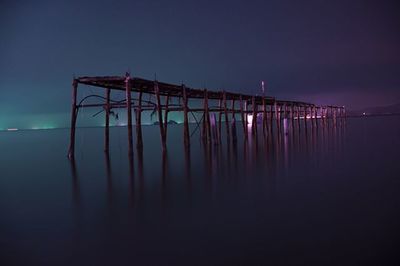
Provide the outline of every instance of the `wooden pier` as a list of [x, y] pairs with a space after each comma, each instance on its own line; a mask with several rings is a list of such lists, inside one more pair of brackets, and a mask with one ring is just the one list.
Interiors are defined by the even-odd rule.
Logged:
[[[70, 142], [68, 153], [68, 158], [74, 158], [75, 148], [75, 132], [78, 113], [80, 108], [103, 108], [105, 112], [105, 132], [104, 151], [109, 152], [109, 125], [111, 109], [126, 108], [127, 116], [128, 150], [129, 156], [133, 156], [132, 108], [135, 114], [136, 146], [139, 150], [143, 147], [142, 130], [142, 121], [141, 117], [143, 112], [155, 111], [157, 115], [162, 149], [166, 149], [168, 126], [168, 113], [173, 112], [183, 112], [183, 139], [185, 147], [190, 147], [189, 114], [198, 113], [202, 114], [199, 124], [201, 128], [201, 137], [204, 142], [208, 143], [221, 144], [222, 122], [225, 121], [226, 135], [227, 141], [236, 141], [236, 115], [240, 116], [240, 123], [243, 130], [245, 141], [248, 137], [248, 118], [252, 117], [250, 133], [257, 136], [258, 117], [262, 117], [261, 124], [263, 136], [271, 132], [275, 120], [276, 128], [280, 131], [282, 119], [298, 120], [303, 119], [306, 125], [308, 119], [314, 127], [314, 120], [321, 119], [325, 124], [328, 118], [336, 123], [337, 118], [345, 118], [345, 108], [336, 106], [320, 106], [310, 103], [278, 100], [273, 97], [267, 96], [243, 94], [225, 91], [214, 91], [206, 89], [189, 88], [184, 85], [176, 85], [134, 77], [127, 74], [123, 76], [85, 77], [74, 78], [72, 85], [72, 96]], [[102, 95], [88, 95], [78, 102], [77, 95], [79, 83], [105, 89]], [[113, 101], [110, 94], [114, 90], [125, 92], [125, 99], [121, 101]], [[190, 100], [202, 101], [202, 107], [190, 107]], [[88, 104], [84, 102], [90, 98], [99, 98], [103, 102]], [[154, 96], [154, 100], [143, 100], [145, 94]], [[170, 104], [173, 100], [178, 103]]]

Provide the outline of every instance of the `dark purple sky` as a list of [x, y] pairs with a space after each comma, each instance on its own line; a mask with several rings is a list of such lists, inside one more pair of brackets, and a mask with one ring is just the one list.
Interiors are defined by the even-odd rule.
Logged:
[[0, 117], [4, 115], [35, 113], [68, 113], [70, 106], [70, 84], [73, 75], [122, 75], [129, 69], [132, 75], [153, 79], [156, 72], [159, 80], [176, 83], [183, 82], [189, 86], [257, 93], [261, 79], [266, 81], [268, 94], [282, 98], [300, 99], [320, 103], [345, 105], [353, 109], [365, 106], [390, 104], [400, 101], [400, 4], [396, 1], [374, 0], [342, 0], [300, 1], [296, 0], [258, 1], [151, 1], [147, 0], [139, 1], [32, 1], [0, 0]]

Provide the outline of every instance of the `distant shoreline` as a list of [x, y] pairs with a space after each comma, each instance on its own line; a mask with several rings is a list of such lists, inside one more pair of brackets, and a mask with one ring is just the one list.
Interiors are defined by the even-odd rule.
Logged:
[[366, 115], [360, 114], [350, 114], [346, 116], [347, 118], [362, 117], [371, 117], [388, 116], [399, 116], [400, 114], [400, 113], [391, 113], [389, 114], [364, 114]]
[[[6, 132], [27, 131], [34, 131], [51, 130], [55, 130], [70, 129], [70, 127], [56, 127], [52, 128], [34, 128], [36, 129], [28, 128], [16, 128], [0, 129], [0, 132]], [[346, 118], [358, 118], [377, 117], [398, 116], [400, 116], [400, 113], [392, 113], [390, 114], [379, 114], [351, 115], [351, 114], [346, 116]], [[80, 126], [76, 128], [78, 128], [82, 129], [89, 128], [104, 128], [104, 126]], [[127, 126], [125, 125], [117, 125], [111, 126], [110, 124], [110, 128], [120, 127], [122, 128]], [[142, 128], [144, 126], [157, 126], [158, 128], [158, 124], [142, 124]], [[180, 125], [184, 123], [178, 123], [176, 124], [170, 124], [173, 125]], [[196, 124], [195, 122], [191, 122], [190, 124]], [[237, 121], [238, 124], [241, 121]], [[132, 125], [133, 127], [136, 125]]]

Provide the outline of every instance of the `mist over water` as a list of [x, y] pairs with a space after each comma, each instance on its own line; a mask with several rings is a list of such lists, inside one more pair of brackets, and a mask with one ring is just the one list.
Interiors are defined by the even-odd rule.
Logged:
[[182, 125], [169, 125], [167, 151], [162, 153], [158, 126], [143, 126], [144, 148], [142, 152], [135, 150], [132, 161], [128, 159], [126, 127], [114, 127], [110, 129], [110, 153], [107, 157], [103, 151], [103, 128], [77, 128], [75, 161], [69, 161], [66, 156], [70, 132], [66, 129], [0, 132], [0, 249], [2, 265], [200, 265], [395, 265], [400, 261], [395, 247], [399, 245], [400, 190], [398, 154], [400, 146], [400, 116], [350, 119], [316, 127], [303, 127], [305, 122], [290, 124], [289, 134], [268, 134], [264, 137], [260, 127], [257, 138], [249, 134], [248, 142], [244, 141], [241, 123], [237, 124], [237, 142], [227, 142], [226, 136], [222, 136], [222, 144], [217, 146], [201, 143], [198, 133], [192, 136], [190, 150], [184, 149]]

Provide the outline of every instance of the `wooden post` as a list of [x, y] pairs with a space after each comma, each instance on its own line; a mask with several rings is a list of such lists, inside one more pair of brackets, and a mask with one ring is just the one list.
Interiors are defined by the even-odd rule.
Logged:
[[326, 113], [325, 111], [326, 115], [326, 124], [329, 129], [329, 123], [330, 125], [329, 118], [330, 118], [329, 115], [329, 106], [326, 107]]
[[184, 120], [184, 145], [186, 146], [190, 146], [189, 126], [188, 115], [188, 100], [186, 87], [183, 84], [182, 87], [183, 100]]
[[309, 106], [310, 115], [311, 123], [311, 127], [314, 127], [314, 122], [313, 111], [313, 107], [311, 106]]
[[[246, 140], [247, 138], [247, 126], [246, 122], [245, 117], [243, 106], [243, 102], [242, 95], [240, 95], [240, 104], [241, 118], [243, 130], [243, 133]], [[246, 116], [247, 118], [247, 113]]]
[[336, 125], [336, 120], [337, 112], [337, 108], [335, 107], [333, 107], [333, 123], [335, 127]]
[[321, 106], [319, 107], [320, 113], [320, 118], [322, 122], [323, 120], [323, 107]]
[[287, 117], [287, 106], [285, 103], [283, 106], [283, 119], [286, 119]]
[[132, 119], [131, 100], [131, 88], [132, 84], [131, 83], [131, 79], [129, 75], [127, 75], [125, 80], [126, 90], [126, 98], [127, 118], [128, 138], [128, 155], [131, 156], [133, 155], [133, 148], [132, 129]]
[[299, 130], [300, 128], [300, 107], [297, 103], [296, 105], [295, 108], [296, 106], [296, 111], [297, 123]]
[[292, 102], [291, 108], [291, 112], [290, 110], [291, 113], [290, 117], [291, 115], [292, 125], [294, 122], [295, 113], [294, 109], [294, 105]]
[[308, 121], [307, 117], [308, 111], [308, 107], [306, 104], [304, 107], [304, 125], [306, 133], [307, 135], [307, 128], [308, 130], [307, 126], [308, 122], [307, 119]]
[[160, 136], [163, 150], [166, 150], [166, 146], [164, 133], [164, 129], [162, 115], [162, 111], [160, 95], [159, 90], [158, 83], [156, 80], [154, 83], [154, 90], [156, 97], [157, 104], [156, 109], [157, 107], [159, 125], [160, 131]]
[[[265, 124], [267, 132], [267, 134], [268, 134], [270, 126], [272, 126], [272, 123], [269, 123], [268, 112], [268, 106], [266, 102], [265, 107], [265, 112], [266, 118], [265, 123], [267, 124]], [[271, 112], [270, 114], [272, 114]]]
[[252, 133], [256, 135], [257, 135], [257, 107], [255, 99], [255, 96], [252, 96], [252, 106], [253, 110], [252, 127]]
[[136, 147], [140, 149], [141, 148], [143, 147], [142, 134], [141, 113], [142, 115], [142, 91], [139, 92], [138, 102], [138, 106], [136, 110]]
[[274, 109], [276, 121], [277, 131], [281, 130], [280, 129], [280, 123], [279, 119], [280, 120], [278, 112], [278, 108], [276, 100], [274, 103], [274, 107], [275, 111]]
[[215, 113], [211, 113], [210, 115], [209, 113], [210, 119], [210, 129], [212, 137], [211, 143], [212, 142], [215, 144], [213, 145], [218, 145], [219, 143], [217, 128], [216, 119], [216, 115]]
[[232, 120], [231, 125], [232, 139], [234, 143], [237, 141], [236, 124], [235, 107], [235, 98], [232, 98], [231, 104]]
[[205, 88], [203, 91], [204, 92], [203, 105], [203, 117], [202, 126], [201, 137], [203, 141], [206, 141], [207, 139], [207, 125], [206, 121], [207, 121], [206, 117], [207, 103], [207, 93]]
[[262, 97], [263, 114], [262, 124], [263, 128], [263, 134], [265, 138], [267, 123], [267, 115], [266, 108], [265, 97]]
[[232, 121], [236, 121], [235, 112], [235, 101], [234, 97], [231, 101], [231, 109], [232, 117]]
[[105, 137], [104, 148], [104, 152], [108, 153], [109, 151], [109, 124], [110, 106], [110, 94], [111, 90], [108, 88], [106, 88], [106, 95], [105, 114]]
[[208, 99], [208, 92], [206, 88], [204, 91], [204, 119], [203, 135], [204, 133], [203, 139], [209, 142], [211, 142], [211, 129], [209, 112]]
[[323, 127], [324, 125], [325, 120], [324, 117], [324, 107], [323, 106], [319, 107], [322, 109], [320, 109], [321, 115], [321, 123]]
[[221, 143], [222, 139], [221, 141], [222, 129], [222, 111], [223, 99], [221, 99], [223, 98], [219, 99], [219, 108], [218, 125], [218, 135], [219, 143]]
[[328, 106], [328, 109], [325, 111], [327, 111], [327, 115], [328, 119], [331, 118], [332, 118], [332, 107]]
[[168, 120], [169, 106], [169, 98], [170, 98], [169, 94], [167, 94], [165, 102], [164, 119], [164, 143], [166, 143], [167, 137]]
[[230, 141], [230, 137], [229, 122], [229, 118], [227, 108], [227, 98], [226, 93], [227, 92], [223, 91], [223, 100], [224, 108], [225, 120], [227, 136], [227, 140], [228, 142]]
[[247, 113], [248, 109], [248, 100], [245, 100], [244, 105], [245, 115], [245, 119], [246, 131], [247, 133], [248, 119], [248, 111]]
[[68, 158], [70, 159], [74, 159], [75, 143], [75, 131], [77, 115], [77, 110], [76, 101], [77, 95], [78, 81], [74, 78], [72, 85], [72, 99], [71, 114], [71, 118], [70, 137], [70, 142], [68, 154]]
[[273, 131], [273, 105], [270, 105], [270, 130], [272, 134]]

